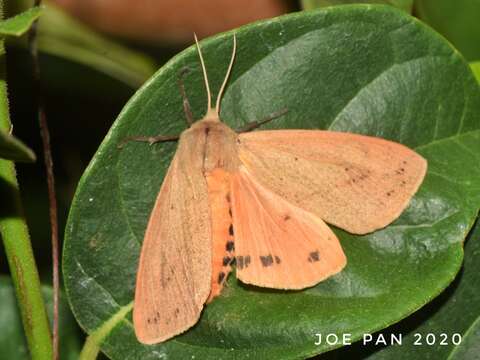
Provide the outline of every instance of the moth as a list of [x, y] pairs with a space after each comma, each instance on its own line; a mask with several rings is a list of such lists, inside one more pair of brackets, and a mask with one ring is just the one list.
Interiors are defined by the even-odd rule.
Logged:
[[[246, 284], [278, 289], [302, 289], [312, 286], [342, 270], [346, 264], [346, 258], [338, 239], [326, 222], [354, 234], [366, 234], [385, 227], [399, 216], [422, 183], [427, 167], [426, 160], [406, 146], [379, 138], [339, 132], [316, 130], [285, 130], [236, 132], [219, 119], [220, 101], [234, 62], [237, 41], [234, 36], [232, 57], [213, 109], [206, 69], [199, 44], [195, 37], [208, 98], [208, 108], [205, 116], [180, 134], [177, 149], [164, 180], [152, 211], [145, 234], [138, 267], [133, 314], [134, 329], [138, 340], [147, 345], [164, 341], [187, 330], [197, 322], [205, 304], [219, 295], [235, 261], [236, 277]], [[133, 139], [153, 142], [173, 139], [177, 137], [160, 136], [151, 138], [137, 137]], [[191, 112], [182, 86], [186, 119], [191, 118]], [[248, 126], [249, 131], [264, 122], [257, 122]]]

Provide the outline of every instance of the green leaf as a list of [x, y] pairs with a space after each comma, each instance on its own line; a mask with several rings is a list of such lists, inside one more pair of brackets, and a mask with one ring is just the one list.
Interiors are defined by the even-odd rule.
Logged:
[[474, 74], [476, 78], [480, 85], [480, 61], [475, 61], [477, 62], [471, 62], [470, 65], [471, 69]]
[[32, 162], [36, 160], [36, 157], [33, 151], [25, 145], [19, 140], [13, 136], [0, 131], [0, 158], [9, 159], [9, 160], [25, 162]]
[[[465, 354], [478, 354], [480, 313], [480, 223], [479, 220], [469, 235], [465, 248], [465, 260], [462, 270], [455, 280], [440, 296], [416, 313], [388, 329], [381, 332], [386, 339], [390, 339], [390, 333], [402, 338], [402, 346], [376, 347], [372, 345], [365, 346], [360, 343], [355, 344], [351, 347], [340, 349], [329, 354], [331, 359], [340, 358], [352, 358], [373, 360], [420, 359], [434, 359], [438, 360], [455, 359], [474, 359], [474, 356], [469, 357]], [[432, 345], [427, 345], [427, 335]], [[379, 334], [374, 334], [372, 338], [376, 339]], [[415, 341], [423, 345], [414, 345]]]
[[[70, 212], [66, 233], [63, 263], [67, 295], [79, 323], [112, 359], [135, 358], [150, 359], [166, 356], [177, 358], [296, 358], [309, 356], [332, 349], [330, 345], [315, 346], [316, 333], [351, 333], [353, 339], [386, 327], [409, 315], [433, 299], [455, 278], [463, 260], [463, 241], [477, 214], [480, 201], [480, 90], [467, 64], [452, 47], [433, 31], [405, 13], [388, 6], [356, 5], [293, 14], [252, 24], [235, 30], [238, 41], [236, 62], [223, 100], [221, 117], [233, 128], [287, 107], [289, 113], [264, 127], [285, 128], [328, 129], [374, 135], [401, 142], [415, 149], [429, 160], [429, 169], [424, 183], [408, 208], [395, 223], [384, 229], [365, 236], [355, 236], [336, 229], [349, 262], [343, 272], [311, 289], [293, 293], [243, 286], [231, 275], [223, 295], [207, 306], [197, 326], [166, 343], [153, 346], [141, 346], [135, 339], [130, 315], [139, 253], [149, 215], [176, 145], [168, 142], [151, 146], [141, 143], [130, 143], [120, 151], [117, 146], [125, 137], [133, 135], [177, 134], [186, 128], [177, 82], [179, 70], [186, 66], [191, 70], [185, 81], [194, 116], [199, 119], [205, 112], [206, 96], [198, 56], [193, 46], [171, 60], [134, 96], [121, 113], [80, 181]], [[228, 64], [233, 32], [202, 41], [212, 89], [219, 89]]]
[[480, 316], [475, 323], [471, 327], [465, 335], [461, 344], [451, 353], [450, 360], [454, 360], [475, 359], [480, 353]]
[[24, 34], [31, 26], [36, 19], [39, 18], [42, 12], [42, 8], [38, 7], [34, 7], [26, 11], [11, 18], [4, 20], [0, 21], [0, 36], [20, 36]]
[[480, 12], [480, 1], [464, 0], [450, 1], [452, 0], [416, 0], [415, 5], [416, 14], [419, 18], [427, 23], [444, 36], [469, 60], [475, 60], [480, 59], [480, 22], [478, 21]]
[[301, 2], [303, 9], [308, 10], [324, 7], [330, 6], [350, 4], [360, 3], [369, 4], [382, 4], [391, 5], [408, 13], [412, 13], [413, 4], [413, 0], [302, 0]]
[[[1, 275], [0, 280], [0, 327], [2, 330], [0, 333], [0, 346], [2, 359], [28, 360], [30, 357], [17, 305], [14, 289], [9, 278]], [[60, 330], [60, 350], [61, 358], [67, 360], [74, 360], [78, 359], [81, 342], [81, 335], [73, 317], [66, 303], [61, 300], [59, 308]], [[52, 311], [53, 307], [52, 300], [52, 287], [42, 286], [43, 295], [47, 301], [47, 308], [50, 319], [52, 316]]]

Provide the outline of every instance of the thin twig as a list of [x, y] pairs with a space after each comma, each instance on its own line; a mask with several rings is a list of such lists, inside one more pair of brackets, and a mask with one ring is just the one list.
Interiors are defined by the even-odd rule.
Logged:
[[[59, 252], [58, 229], [57, 206], [53, 168], [53, 163], [50, 142], [50, 137], [47, 120], [45, 112], [45, 102], [41, 88], [37, 41], [36, 42], [37, 34], [38, 21], [35, 21], [30, 30], [28, 39], [30, 52], [32, 61], [33, 73], [34, 95], [37, 101], [39, 126], [42, 140], [45, 166], [47, 177], [49, 204], [49, 209], [51, 233], [53, 280], [53, 323], [52, 336], [53, 360], [59, 360], [59, 343], [58, 328], [59, 316], [58, 312], [59, 306]], [[35, 0], [34, 6], [41, 6], [41, 0]]]

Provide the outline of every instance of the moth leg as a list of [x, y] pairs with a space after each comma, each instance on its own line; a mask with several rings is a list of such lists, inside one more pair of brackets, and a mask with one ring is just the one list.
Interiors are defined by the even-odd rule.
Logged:
[[[124, 139], [118, 144], [118, 148], [122, 148], [127, 143], [131, 141], [147, 142], [151, 145], [159, 142], [174, 141], [179, 139], [179, 135], [173, 136], [157, 135], [159, 136], [131, 136]], [[178, 85], [183, 99], [183, 106], [186, 119], [188, 125], [191, 126], [194, 122], [189, 101], [186, 95], [185, 88], [183, 80], [184, 76], [189, 72], [189, 67], [183, 67], [179, 73]]]
[[174, 135], [170, 136], [166, 135], [160, 135], [156, 136], [130, 136], [123, 139], [117, 146], [119, 149], [123, 148], [125, 144], [131, 141], [146, 142], [147, 142], [151, 145], [160, 142], [175, 141], [179, 139], [179, 135]]
[[183, 79], [188, 72], [190, 71], [188, 67], [183, 67], [180, 71], [179, 73], [178, 84], [183, 101], [183, 107], [186, 119], [188, 126], [190, 126], [193, 124], [194, 120], [191, 110], [190, 104], [187, 96], [186, 93]]
[[263, 119], [255, 121], [250, 122], [243, 126], [243, 127], [236, 129], [236, 132], [239, 133], [248, 132], [253, 130], [259, 127], [264, 124], [269, 122], [287, 113], [289, 109], [285, 108], [283, 109], [270, 114], [266, 117]]

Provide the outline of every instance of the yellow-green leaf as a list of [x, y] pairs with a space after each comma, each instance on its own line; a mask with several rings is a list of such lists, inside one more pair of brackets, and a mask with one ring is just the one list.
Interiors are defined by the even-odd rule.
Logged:
[[31, 26], [36, 19], [39, 18], [42, 12], [42, 8], [38, 7], [34, 7], [11, 18], [4, 20], [0, 21], [0, 36], [20, 36], [24, 34]]

